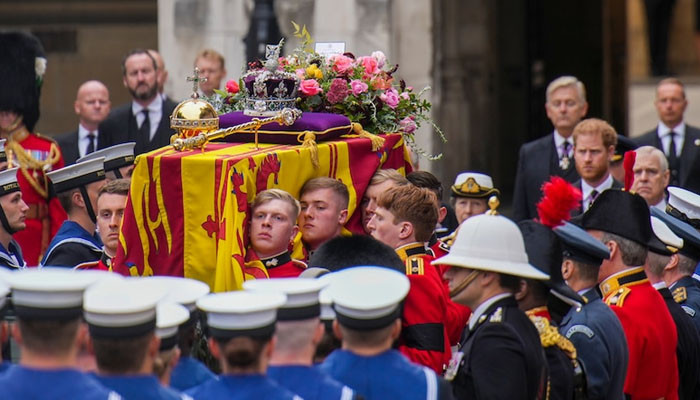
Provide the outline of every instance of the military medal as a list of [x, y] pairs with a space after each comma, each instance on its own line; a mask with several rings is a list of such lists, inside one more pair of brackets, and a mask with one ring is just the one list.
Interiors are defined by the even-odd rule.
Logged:
[[462, 362], [464, 356], [464, 352], [456, 352], [452, 354], [452, 355], [447, 368], [444, 374], [444, 379], [448, 381], [452, 381], [456, 376]]
[[568, 156], [566, 155], [560, 159], [559, 165], [561, 169], [566, 170], [569, 168], [570, 164], [570, 160]]

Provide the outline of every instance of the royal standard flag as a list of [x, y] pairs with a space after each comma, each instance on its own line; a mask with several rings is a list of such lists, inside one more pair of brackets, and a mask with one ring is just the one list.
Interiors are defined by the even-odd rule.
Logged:
[[139, 156], [132, 177], [130, 193], [120, 235], [120, 244], [113, 268], [116, 272], [133, 276], [166, 275], [189, 277], [205, 282], [216, 292], [240, 289], [245, 280], [267, 276], [264, 268], [245, 264], [249, 205], [261, 190], [277, 188], [287, 191], [297, 198], [302, 185], [309, 179], [321, 176], [337, 178], [347, 185], [350, 195], [348, 224], [344, 227], [350, 232], [362, 233], [360, 213], [356, 213], [363, 194], [376, 169], [393, 168], [405, 174], [411, 167], [401, 134], [382, 135], [386, 141], [378, 151], [372, 151], [370, 139], [354, 138], [318, 143], [316, 149], [318, 164], [314, 165], [310, 147], [272, 144], [232, 143], [209, 143], [205, 149], [179, 152], [167, 147]]

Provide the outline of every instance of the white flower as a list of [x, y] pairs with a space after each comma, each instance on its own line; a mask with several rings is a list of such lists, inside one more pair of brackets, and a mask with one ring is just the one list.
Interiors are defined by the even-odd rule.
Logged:
[[35, 72], [37, 77], [41, 79], [46, 71], [47, 61], [47, 59], [43, 57], [38, 57], [36, 58], [35, 59]]
[[377, 66], [378, 68], [382, 68], [385, 64], [386, 62], [386, 58], [385, 54], [381, 51], [375, 51], [371, 53], [371, 57], [376, 59], [378, 64]]

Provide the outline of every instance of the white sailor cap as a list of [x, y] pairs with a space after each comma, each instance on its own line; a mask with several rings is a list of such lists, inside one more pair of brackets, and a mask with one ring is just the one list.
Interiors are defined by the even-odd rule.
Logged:
[[53, 268], [48, 267], [19, 270], [3, 276], [12, 291], [12, 300], [16, 314], [21, 319], [68, 320], [78, 318], [83, 314], [83, 294], [86, 289], [96, 282], [96, 275], [84, 274], [71, 269]]
[[5, 311], [8, 304], [8, 297], [7, 297], [10, 292], [10, 287], [5, 281], [6, 275], [0, 275], [0, 319]]
[[265, 293], [249, 291], [235, 291], [222, 293], [210, 294], [201, 298], [197, 302], [197, 307], [207, 313], [207, 325], [210, 336], [215, 338], [226, 339], [242, 336], [269, 338], [274, 334], [277, 310], [286, 302], [286, 295], [279, 293]]
[[206, 284], [197, 280], [188, 278], [171, 276], [154, 276], [143, 278], [133, 278], [145, 281], [156, 286], [161, 287], [167, 291], [164, 301], [176, 303], [185, 307], [191, 312], [196, 311], [196, 301], [210, 292], [210, 287]]
[[651, 216], [651, 225], [653, 233], [653, 236], [648, 245], [650, 251], [664, 255], [671, 255], [675, 253], [684, 246], [684, 240], [678, 236], [660, 219], [654, 216]]
[[5, 162], [7, 161], [7, 157], [5, 147], [6, 139], [0, 139], [0, 162]]
[[104, 162], [104, 158], [100, 157], [86, 162], [78, 163], [45, 174], [50, 180], [53, 186], [55, 193], [59, 193], [86, 185], [90, 183], [105, 179]]
[[273, 279], [259, 279], [247, 281], [243, 283], [243, 289], [251, 291], [281, 293], [286, 295], [286, 301], [277, 312], [277, 321], [286, 321], [301, 320], [319, 317], [321, 312], [321, 308], [319, 300], [319, 293], [327, 284], [327, 282], [308, 278], [275, 278]]
[[489, 176], [481, 173], [471, 172], [465, 172], [458, 174], [451, 189], [452, 196], [461, 197], [484, 198], [493, 195], [499, 195], [500, 191], [494, 187], [492, 178]]
[[323, 321], [332, 321], [336, 319], [336, 314], [332, 306], [332, 300], [330, 296], [328, 288], [324, 288], [319, 294], [319, 299], [321, 306], [321, 310], [320, 319]]
[[190, 318], [190, 312], [183, 306], [177, 303], [165, 301], [161, 301], [156, 308], [156, 336], [160, 338], [160, 352], [174, 348], [177, 344], [178, 340], [178, 331], [180, 326]]
[[110, 339], [124, 339], [142, 336], [154, 331], [156, 326], [156, 304], [166, 296], [166, 291], [154, 285], [148, 285], [138, 280], [131, 280], [127, 279], [122, 281], [105, 282], [92, 287], [85, 292], [84, 301], [85, 320], [88, 324], [91, 336], [95, 338]]
[[700, 195], [678, 187], [671, 187], [673, 186], [667, 188], [669, 195], [666, 212], [676, 218], [691, 225], [696, 229], [700, 229]]
[[327, 289], [333, 305], [338, 323], [351, 329], [360, 330], [373, 330], [386, 327], [401, 316], [401, 303], [408, 293], [410, 286], [408, 278], [403, 274], [387, 268], [377, 267], [353, 267], [329, 274], [330, 284]]
[[21, 190], [20, 189], [17, 179], [17, 174], [18, 168], [12, 168], [0, 172], [0, 196], [1, 196]]
[[82, 157], [77, 160], [77, 163], [80, 163], [98, 158], [104, 157], [104, 171], [112, 171], [127, 166], [133, 165], [135, 157], [134, 152], [135, 142], [127, 142], [119, 144], [110, 147], [95, 151]]

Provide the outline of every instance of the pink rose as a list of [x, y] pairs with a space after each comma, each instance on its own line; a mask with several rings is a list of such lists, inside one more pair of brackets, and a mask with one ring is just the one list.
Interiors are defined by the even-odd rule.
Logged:
[[358, 64], [363, 66], [367, 74], [373, 75], [379, 72], [378, 64], [377, 60], [372, 57], [360, 57], [358, 60]]
[[386, 58], [385, 54], [381, 51], [376, 51], [372, 53], [371, 52], [371, 57], [375, 59], [377, 62], [377, 66], [378, 68], [382, 68], [385, 64], [386, 62]]
[[408, 134], [414, 133], [417, 128], [417, 125], [413, 119], [409, 117], [406, 117], [400, 121], [399, 124], [404, 132]]
[[382, 101], [388, 106], [393, 109], [397, 106], [399, 102], [399, 99], [398, 92], [393, 88], [387, 90], [379, 96]]
[[305, 75], [305, 69], [303, 68], [299, 68], [295, 70], [295, 72], [296, 76], [300, 79], [304, 79]]
[[309, 96], [313, 96], [317, 94], [323, 92], [318, 82], [314, 79], [307, 79], [301, 81], [300, 86], [300, 90], [304, 95]]
[[336, 72], [341, 74], [346, 72], [353, 67], [353, 60], [349, 57], [342, 55], [336, 55], [332, 56], [330, 60], [332, 64], [332, 69]]
[[359, 94], [367, 92], [368, 88], [367, 84], [359, 80], [352, 80], [350, 83], [353, 95], [357, 96]]
[[408, 93], [406, 92], [402, 92], [400, 95], [401, 98], [405, 100], [410, 100], [410, 97]]
[[238, 93], [240, 89], [239, 86], [238, 82], [235, 80], [229, 80], [226, 84], [225, 86], [228, 93], [234, 94]]

